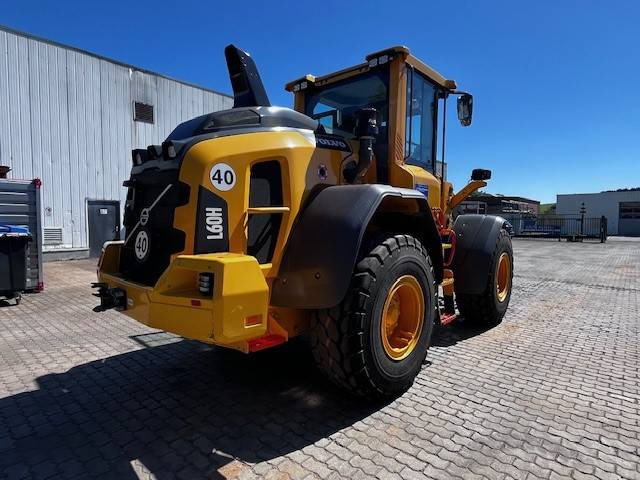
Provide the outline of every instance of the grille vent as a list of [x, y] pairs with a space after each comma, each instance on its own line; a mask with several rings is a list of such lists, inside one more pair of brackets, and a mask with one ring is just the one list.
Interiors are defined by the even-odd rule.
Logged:
[[134, 102], [134, 120], [146, 123], [154, 124], [154, 109], [153, 105], [151, 105], [139, 102]]
[[44, 241], [44, 245], [59, 245], [63, 243], [63, 233], [62, 228], [43, 228]]

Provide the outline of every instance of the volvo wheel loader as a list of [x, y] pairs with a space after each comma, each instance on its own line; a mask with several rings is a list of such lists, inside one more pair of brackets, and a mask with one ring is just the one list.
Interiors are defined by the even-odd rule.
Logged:
[[317, 365], [339, 386], [367, 398], [395, 396], [410, 386], [425, 360], [434, 325], [451, 323], [459, 312], [468, 323], [492, 324], [504, 316], [511, 296], [513, 253], [504, 218], [486, 215], [460, 215], [453, 221], [453, 209], [491, 177], [490, 170], [474, 169], [468, 184], [455, 194], [445, 175], [444, 147], [447, 98], [457, 96], [457, 115], [463, 126], [471, 124], [473, 97], [415, 57], [404, 47], [395, 47], [368, 55], [364, 63], [322, 77], [307, 75], [286, 85], [294, 97], [294, 109], [272, 107], [253, 60], [248, 54], [231, 45], [224, 49], [234, 95], [234, 108], [197, 117], [178, 125], [162, 144], [133, 150], [124, 215], [125, 240], [105, 243], [99, 263], [96, 295], [101, 302], [96, 311], [114, 308], [148, 326], [186, 337], [248, 353], [273, 347], [301, 334], [308, 334]]

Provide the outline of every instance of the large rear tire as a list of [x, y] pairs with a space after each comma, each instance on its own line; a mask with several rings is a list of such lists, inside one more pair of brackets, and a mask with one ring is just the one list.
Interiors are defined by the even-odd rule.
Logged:
[[436, 316], [437, 294], [432, 265], [426, 250], [418, 240], [409, 235], [396, 235], [388, 237], [371, 248], [357, 265], [353, 274], [350, 287], [343, 301], [337, 307], [317, 311], [315, 324], [311, 334], [312, 351], [317, 365], [335, 384], [355, 394], [369, 398], [396, 396], [410, 387], [421, 368], [427, 352]]
[[505, 315], [511, 296], [513, 273], [513, 252], [511, 239], [507, 231], [502, 229], [498, 236], [493, 254], [485, 291], [479, 294], [468, 294], [456, 292], [456, 303], [461, 314], [467, 322], [480, 326], [488, 326], [498, 324]]

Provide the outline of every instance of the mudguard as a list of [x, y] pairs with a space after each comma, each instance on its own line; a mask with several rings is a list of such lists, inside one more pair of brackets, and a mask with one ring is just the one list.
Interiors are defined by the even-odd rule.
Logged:
[[[272, 285], [271, 305], [294, 308], [312, 309], [333, 307], [343, 299], [349, 286], [365, 232], [382, 202], [391, 197], [396, 197], [399, 202], [413, 202], [414, 212], [411, 216], [398, 212], [397, 233], [411, 233], [418, 236], [429, 251], [437, 282], [442, 278], [442, 252], [440, 238], [426, 198], [420, 191], [375, 184], [353, 185], [329, 186], [319, 191], [310, 199], [294, 225], [284, 252], [278, 275]], [[403, 229], [401, 225], [410, 225], [414, 232]], [[401, 223], [400, 216], [409, 221]]]
[[492, 258], [498, 237], [506, 222], [504, 218], [492, 215], [472, 214], [458, 216], [453, 226], [456, 237], [456, 248], [452, 266], [455, 282], [455, 293], [474, 294], [479, 294], [485, 291], [492, 262]]

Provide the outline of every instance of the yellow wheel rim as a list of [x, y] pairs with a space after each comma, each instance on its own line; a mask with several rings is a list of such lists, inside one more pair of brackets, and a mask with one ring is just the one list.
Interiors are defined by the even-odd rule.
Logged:
[[417, 279], [409, 274], [397, 279], [390, 289], [382, 311], [381, 331], [382, 343], [386, 353], [392, 360], [401, 360], [407, 357], [415, 348], [419, 340], [424, 321], [425, 303], [422, 289]]
[[510, 266], [511, 262], [508, 253], [504, 252], [499, 258], [497, 266], [495, 286], [498, 300], [500, 303], [504, 302], [508, 295], [511, 285], [511, 270]]

